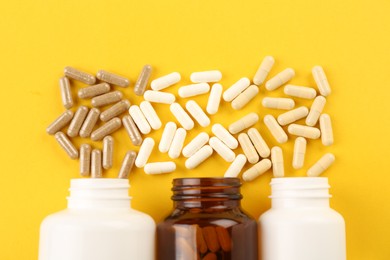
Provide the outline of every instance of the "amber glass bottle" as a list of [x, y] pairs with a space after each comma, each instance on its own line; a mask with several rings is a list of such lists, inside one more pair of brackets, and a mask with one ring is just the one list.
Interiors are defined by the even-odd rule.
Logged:
[[242, 197], [240, 190], [241, 184], [239, 178], [182, 178], [173, 180], [173, 195], [174, 207], [173, 212], [160, 223], [157, 228], [157, 260], [196, 260], [200, 259], [209, 260], [258, 260], [258, 233], [256, 221], [242, 210], [240, 204]]

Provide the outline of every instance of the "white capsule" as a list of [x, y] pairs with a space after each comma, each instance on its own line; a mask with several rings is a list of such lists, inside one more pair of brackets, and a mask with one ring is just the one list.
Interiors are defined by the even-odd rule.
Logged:
[[247, 161], [247, 160], [246, 156], [242, 154], [238, 154], [234, 160], [224, 174], [224, 177], [227, 178], [234, 178], [238, 177], [239, 174], [245, 165]]
[[207, 83], [200, 83], [196, 84], [193, 84], [185, 86], [179, 88], [178, 93], [180, 97], [185, 98], [199, 95], [207, 93], [210, 91], [210, 85]]
[[193, 169], [203, 162], [212, 155], [213, 151], [213, 150], [209, 145], [205, 145], [194, 154], [186, 160], [185, 165], [186, 168], [189, 169]]
[[227, 102], [229, 102], [236, 98], [237, 96], [247, 88], [248, 88], [250, 84], [250, 80], [248, 78], [244, 77], [243, 77], [226, 90], [224, 91], [223, 95], [223, 99]]
[[151, 130], [151, 128], [144, 115], [138, 105], [132, 105], [129, 109], [129, 113], [135, 123], [142, 134], [149, 134]]
[[179, 157], [181, 153], [183, 147], [187, 132], [186, 131], [184, 128], [178, 128], [176, 131], [172, 141], [169, 149], [168, 154], [170, 158], [175, 159]]
[[321, 95], [325, 96], [325, 97], [329, 95], [331, 93], [331, 89], [324, 71], [322, 67], [320, 66], [315, 66], [314, 68], [313, 66], [312, 72], [313, 76]]
[[328, 146], [332, 145], [334, 141], [333, 134], [331, 119], [329, 115], [327, 114], [322, 114], [320, 117], [320, 122], [321, 136], [322, 144], [326, 146]]
[[223, 88], [221, 84], [216, 83], [216, 84], [213, 85], [210, 92], [207, 105], [206, 110], [209, 114], [216, 114], [218, 111], [222, 95]]
[[147, 101], [143, 101], [140, 105], [140, 108], [142, 112], [152, 129], [157, 130], [161, 128], [162, 124], [162, 123], [151, 103]]
[[310, 126], [314, 126], [317, 122], [321, 114], [326, 103], [326, 98], [322, 96], [317, 96], [314, 100], [312, 104], [308, 115], [306, 119], [306, 124]]
[[235, 158], [235, 153], [227, 146], [220, 140], [216, 137], [211, 137], [209, 141], [210, 146], [226, 161], [228, 162], [232, 162]]
[[258, 85], [258, 86], [262, 84], [265, 80], [273, 66], [275, 61], [273, 57], [271, 56], [265, 56], [263, 60], [258, 69], [253, 79], [254, 84]]
[[144, 99], [147, 101], [156, 103], [171, 104], [174, 102], [175, 102], [175, 97], [173, 94], [159, 91], [146, 90], [144, 94]]
[[164, 89], [174, 84], [175, 84], [181, 80], [181, 76], [180, 73], [176, 72], [172, 72], [174, 73], [171, 73], [156, 79], [151, 82], [151, 88], [156, 91]]
[[285, 143], [288, 141], [288, 137], [284, 130], [283, 129], [278, 123], [275, 118], [271, 115], [266, 115], [263, 120], [266, 126], [269, 130], [278, 143]]
[[294, 108], [295, 104], [294, 100], [289, 98], [280, 98], [264, 97], [262, 101], [262, 105], [267, 108], [276, 109], [290, 110], [290, 109]]
[[331, 166], [334, 162], [335, 160], [335, 156], [329, 152], [322, 157], [307, 171], [307, 175], [310, 177], [316, 177], [318, 176]]
[[222, 78], [222, 73], [218, 70], [209, 70], [211, 71], [193, 72], [190, 76], [190, 80], [195, 83], [210, 82], [217, 82], [221, 80]]
[[163, 153], [169, 152], [168, 151], [171, 145], [171, 143], [174, 137], [177, 127], [175, 123], [173, 122], [168, 122], [165, 126], [159, 145], [159, 151]]
[[307, 116], [309, 112], [309, 110], [307, 107], [303, 106], [300, 107], [295, 109], [294, 109], [279, 115], [277, 119], [278, 123], [283, 126], [294, 122]]
[[259, 90], [259, 88], [255, 85], [251, 85], [234, 99], [231, 103], [232, 108], [236, 110], [240, 110], [241, 109], [246, 105], [258, 94]]
[[269, 147], [257, 129], [253, 128], [252, 128], [248, 130], [248, 135], [255, 148], [261, 157], [265, 158], [269, 156], [270, 154], [270, 149]]
[[209, 141], [209, 136], [206, 132], [202, 132], [199, 134], [194, 138], [183, 148], [182, 153], [184, 157], [190, 157], [202, 147]]
[[259, 116], [255, 113], [250, 113], [235, 122], [229, 125], [228, 129], [231, 134], [236, 134], [240, 132], [245, 129], [250, 127], [257, 123], [259, 119]]
[[284, 93], [287, 95], [300, 98], [308, 99], [312, 99], [316, 97], [317, 93], [315, 89], [313, 88], [301, 86], [291, 85], [289, 84], [284, 87]]
[[305, 138], [301, 137], [297, 137], [295, 140], [294, 147], [293, 158], [292, 165], [294, 169], [300, 169], [303, 167], [304, 163], [305, 156], [306, 152], [306, 148], [307, 142]]
[[231, 149], [236, 149], [238, 146], [238, 142], [235, 137], [230, 134], [229, 131], [220, 124], [214, 124], [211, 130], [213, 134], [217, 137]]
[[202, 109], [195, 101], [191, 100], [186, 103], [186, 108], [191, 115], [202, 127], [206, 127], [210, 124], [210, 120], [209, 118]]
[[163, 174], [172, 172], [176, 170], [176, 166], [175, 162], [174, 162], [168, 161], [170, 162], [161, 162], [147, 163], [144, 168], [144, 172], [147, 174]]
[[271, 161], [268, 159], [264, 159], [254, 165], [246, 171], [244, 172], [242, 176], [243, 180], [247, 182], [252, 181], [270, 169], [272, 165]]
[[254, 164], [258, 162], [259, 160], [259, 156], [255, 148], [251, 142], [248, 135], [246, 133], [242, 133], [238, 135], [238, 140], [242, 149], [248, 160], [251, 164]]
[[276, 146], [271, 149], [271, 158], [272, 164], [273, 174], [275, 178], [284, 177], [284, 165], [283, 152], [281, 148], [277, 146]]
[[308, 126], [295, 124], [292, 124], [288, 126], [288, 132], [293, 135], [299, 136], [311, 139], [317, 139], [320, 137], [321, 133], [319, 129], [317, 128], [312, 127]]
[[135, 165], [139, 168], [140, 168], [144, 167], [148, 160], [151, 154], [155, 144], [155, 142], [152, 138], [148, 137], [149, 138], [145, 138], [141, 146], [138, 154], [135, 161]]
[[288, 68], [284, 70], [276, 75], [272, 78], [266, 82], [265, 86], [267, 90], [271, 91], [276, 89], [280, 87], [282, 85], [286, 83], [290, 80], [295, 76], [295, 72], [292, 68]]
[[176, 103], [172, 103], [170, 106], [170, 110], [175, 117], [184, 129], [189, 130], [190, 130], [194, 127], [194, 123], [187, 113], [182, 107], [180, 104]]

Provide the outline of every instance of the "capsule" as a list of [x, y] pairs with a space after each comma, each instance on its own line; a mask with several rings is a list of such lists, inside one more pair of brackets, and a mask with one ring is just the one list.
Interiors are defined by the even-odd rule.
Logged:
[[175, 117], [184, 129], [189, 130], [190, 130], [194, 127], [194, 123], [187, 113], [181, 106], [181, 105], [177, 103], [174, 103], [170, 105], [170, 110]]
[[159, 151], [163, 153], [164, 153], [168, 152], [175, 134], [177, 129], [177, 127], [175, 123], [173, 122], [168, 122], [165, 126], [165, 127], [162, 134], [159, 145]]
[[252, 181], [269, 170], [271, 168], [272, 164], [270, 160], [268, 159], [263, 159], [244, 172], [242, 176], [243, 180], [247, 182]]
[[275, 118], [271, 115], [266, 115], [263, 120], [266, 126], [269, 130], [278, 143], [285, 143], [288, 141], [288, 137], [284, 130], [283, 129], [278, 123]]
[[210, 251], [214, 253], [220, 250], [220, 245], [218, 239], [217, 233], [216, 232], [215, 227], [211, 226], [207, 226], [202, 228], [203, 236], [206, 242], [207, 246]]
[[158, 91], [166, 88], [177, 83], [181, 80], [181, 76], [180, 73], [176, 72], [172, 72], [174, 73], [171, 73], [156, 79], [151, 82], [151, 88], [154, 90]]
[[107, 83], [101, 83], [99, 84], [98, 84], [90, 86], [83, 88], [78, 91], [78, 97], [82, 99], [87, 99], [91, 98], [108, 93], [110, 90], [110, 85]]
[[183, 148], [182, 153], [184, 157], [190, 157], [201, 148], [209, 141], [209, 136], [206, 132], [202, 132], [199, 134], [194, 138]]
[[68, 125], [68, 123], [72, 120], [74, 113], [70, 110], [68, 110], [63, 113], [57, 118], [46, 128], [46, 132], [51, 135], [53, 135], [59, 131], [63, 128]]
[[258, 69], [253, 79], [254, 84], [258, 85], [259, 86], [263, 83], [271, 70], [273, 66], [275, 61], [273, 57], [271, 56], [265, 56], [263, 60]]
[[91, 133], [99, 118], [100, 112], [100, 110], [96, 108], [92, 108], [89, 112], [79, 132], [80, 137], [86, 138], [90, 136]]
[[295, 71], [291, 68], [288, 68], [284, 70], [276, 75], [265, 83], [265, 88], [270, 91], [274, 90], [278, 88], [282, 85], [286, 83], [292, 79], [295, 75]]
[[123, 95], [120, 91], [112, 91], [114, 92], [109, 92], [105, 94], [92, 98], [91, 102], [92, 106], [96, 107], [100, 107], [118, 102], [119, 101], [122, 99]]
[[307, 175], [310, 177], [317, 177], [323, 173], [326, 170], [333, 164], [335, 160], [335, 156], [329, 152], [322, 157], [307, 171]]
[[239, 94], [249, 87], [250, 84], [250, 80], [248, 79], [249, 78], [243, 77], [226, 90], [224, 91], [223, 95], [223, 99], [227, 102], [229, 102], [236, 98]]
[[89, 85], [95, 84], [96, 80], [96, 78], [91, 74], [81, 71], [69, 66], [67, 66], [66, 68], [65, 66], [64, 72], [65, 76], [79, 81]]
[[300, 169], [303, 167], [304, 163], [305, 156], [306, 152], [306, 148], [307, 142], [305, 138], [301, 137], [297, 137], [295, 140], [294, 147], [293, 158], [292, 165], [294, 169]]
[[307, 116], [309, 112], [309, 110], [307, 107], [303, 106], [300, 107], [292, 110], [291, 110], [279, 115], [277, 119], [278, 123], [283, 126], [287, 125], [303, 118]]
[[258, 93], [259, 92], [259, 88], [255, 85], [251, 85], [234, 99], [231, 103], [232, 108], [236, 110], [239, 110], [246, 106]]
[[209, 145], [226, 161], [228, 162], [232, 162], [235, 158], [235, 153], [227, 146], [220, 140], [216, 137], [211, 137], [209, 141]]
[[80, 106], [77, 110], [68, 128], [67, 133], [69, 137], [76, 137], [79, 133], [79, 132], [88, 113], [88, 108], [84, 106]]
[[206, 109], [207, 113], [211, 114], [212, 115], [217, 113], [219, 109], [221, 99], [222, 95], [223, 88], [221, 84], [216, 83], [216, 84], [213, 85], [210, 92]]
[[224, 174], [224, 177], [227, 178], [234, 178], [238, 177], [239, 174], [245, 165], [247, 161], [247, 160], [246, 156], [242, 154], [238, 154], [234, 160]]
[[112, 136], [105, 136], [103, 140], [103, 158], [102, 165], [104, 169], [108, 169], [112, 168], [113, 164], [113, 160], [114, 144], [114, 140]]
[[331, 119], [329, 115], [327, 114], [322, 114], [320, 117], [320, 122], [321, 136], [322, 144], [326, 146], [328, 146], [332, 145], [334, 141], [333, 134]]
[[198, 122], [200, 126], [205, 127], [206, 127], [210, 124], [210, 120], [203, 110], [196, 102], [196, 101], [191, 100], [186, 103], [186, 108], [187, 110], [194, 119]]
[[104, 70], [99, 70], [97, 73], [97, 78], [102, 81], [121, 87], [128, 87], [130, 83], [129, 79], [128, 79], [124, 77]]
[[151, 154], [155, 144], [155, 142], [152, 138], [148, 137], [147, 139], [146, 137], [141, 146], [137, 157], [135, 161], [135, 165], [139, 168], [140, 168], [144, 167], [148, 160]]
[[56, 140], [68, 155], [71, 159], [77, 159], [79, 154], [77, 149], [74, 145], [69, 139], [63, 132], [58, 132], [55, 134], [55, 138]]
[[219, 243], [223, 251], [228, 252], [230, 252], [232, 248], [232, 241], [228, 231], [225, 227], [219, 226], [217, 226], [215, 227]]
[[214, 124], [211, 130], [213, 134], [217, 137], [231, 149], [236, 149], [238, 146], [238, 142], [235, 137], [230, 134], [229, 131], [220, 124]]
[[126, 111], [130, 106], [130, 102], [127, 100], [124, 100], [120, 101], [101, 113], [100, 116], [101, 121], [105, 122], [113, 118], [118, 116]]
[[121, 166], [120, 170], [118, 174], [118, 178], [124, 179], [128, 178], [134, 165], [137, 155], [135, 151], [128, 151], [125, 155], [123, 160]]
[[250, 113], [230, 125], [229, 126], [229, 132], [232, 134], [236, 134], [240, 132], [245, 129], [250, 127], [257, 123], [259, 119], [259, 116], [255, 113]]
[[284, 165], [283, 152], [281, 148], [277, 146], [276, 146], [271, 149], [271, 157], [273, 173], [274, 177], [277, 178], [284, 177]]
[[238, 140], [242, 149], [248, 160], [251, 164], [254, 164], [258, 162], [259, 160], [259, 156], [255, 148], [251, 142], [248, 135], [246, 133], [242, 133], [238, 135]]
[[161, 128], [162, 124], [162, 123], [151, 103], [147, 101], [143, 101], [140, 105], [140, 108], [145, 117], [152, 129], [157, 130]]
[[102, 176], [102, 158], [101, 151], [97, 149], [93, 149], [91, 155], [91, 178], [101, 178]]
[[142, 96], [144, 93], [147, 87], [147, 84], [150, 78], [152, 71], [152, 66], [150, 65], [145, 65], [142, 70], [135, 84], [134, 89], [134, 93], [139, 96]]
[[326, 99], [322, 96], [317, 96], [314, 100], [312, 104], [308, 115], [306, 119], [306, 124], [310, 126], [314, 126], [317, 122], [321, 114], [326, 103]]
[[294, 124], [292, 124], [288, 126], [288, 132], [293, 135], [299, 136], [311, 139], [317, 139], [320, 137], [321, 133], [319, 129], [313, 127], [302, 125]]
[[262, 101], [262, 105], [267, 108], [276, 109], [289, 110], [293, 108], [294, 108], [295, 104], [294, 100], [289, 98], [280, 98], [264, 97]]
[[289, 84], [284, 87], [284, 93], [287, 95], [300, 98], [309, 99], [313, 99], [316, 97], [317, 93], [315, 89], [313, 88], [301, 86], [291, 85]]
[[139, 131], [136, 125], [130, 115], [127, 115], [122, 118], [122, 123], [127, 133], [130, 138], [131, 142], [136, 146], [140, 146], [143, 140]]
[[221, 80], [222, 78], [222, 73], [218, 70], [212, 70], [208, 71], [196, 72], [191, 73], [190, 78], [190, 80], [194, 83], [213, 82], [217, 82]]
[[132, 105], [129, 109], [129, 113], [135, 123], [142, 134], [148, 134], [151, 132], [151, 128], [149, 124], [141, 110], [139, 106], [135, 105]]
[[270, 153], [270, 149], [269, 147], [257, 129], [253, 128], [250, 128], [248, 131], [248, 135], [252, 143], [259, 155], [263, 158], [269, 157]]
[[316, 83], [321, 95], [326, 97], [327, 96], [331, 93], [331, 89], [329, 84], [325, 73], [322, 67], [320, 66], [314, 66], [312, 70], [313, 77]]
[[205, 145], [185, 161], [185, 167], [188, 169], [193, 169], [203, 162], [212, 155], [213, 151], [213, 150], [210, 145]]
[[196, 83], [198, 84], [193, 84], [185, 86], [179, 88], [178, 93], [181, 98], [186, 98], [195, 96], [207, 93], [210, 91], [210, 85], [207, 83]]
[[173, 159], [175, 159], [179, 157], [181, 153], [184, 143], [187, 133], [185, 129], [183, 128], [178, 128], [176, 131], [171, 143], [168, 153], [169, 157]]
[[59, 81], [61, 97], [62, 101], [63, 104], [66, 109], [71, 109], [69, 108], [73, 107], [74, 103], [71, 90], [69, 79], [66, 77], [61, 77]]
[[175, 102], [175, 98], [176, 99], [174, 95], [170, 93], [160, 92], [162, 91], [157, 91], [147, 90], [144, 94], [144, 99], [147, 101], [155, 103], [171, 104]]
[[85, 177], [89, 175], [90, 174], [91, 158], [91, 146], [88, 144], [82, 144], [80, 147], [80, 174]]
[[144, 172], [147, 174], [161, 174], [170, 173], [176, 170], [176, 166], [175, 162], [169, 161], [167, 162], [161, 162], [147, 163], [144, 168]]
[[101, 140], [106, 136], [111, 134], [120, 128], [122, 124], [120, 119], [118, 118], [114, 118], [112, 119], [91, 133], [91, 140], [93, 141], [97, 141]]

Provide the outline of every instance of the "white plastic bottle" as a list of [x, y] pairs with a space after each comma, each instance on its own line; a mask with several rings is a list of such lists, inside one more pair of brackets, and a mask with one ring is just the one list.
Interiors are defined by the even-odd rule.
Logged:
[[329, 206], [329, 199], [331, 196], [328, 192], [329, 186], [327, 178], [321, 177], [300, 177], [296, 178], [273, 178], [271, 182], [272, 195], [269, 197], [273, 200], [271, 209], [264, 213], [259, 219], [260, 225], [261, 248], [262, 260], [346, 260], [345, 224], [343, 217]]
[[71, 180], [70, 194], [67, 209], [51, 215], [45, 218], [41, 225], [40, 233], [39, 260], [154, 260], [155, 252], [155, 223], [151, 217], [130, 207], [130, 198], [128, 194], [129, 184], [127, 179], [111, 179], [75, 179]]

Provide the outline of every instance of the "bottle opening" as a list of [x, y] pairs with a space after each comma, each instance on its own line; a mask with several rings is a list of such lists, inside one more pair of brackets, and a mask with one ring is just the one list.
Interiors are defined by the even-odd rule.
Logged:
[[331, 196], [328, 191], [330, 187], [328, 183], [328, 178], [324, 177], [286, 177], [284, 178], [273, 178], [270, 184], [272, 191], [272, 195], [269, 197], [273, 199], [284, 198], [330, 198]]

